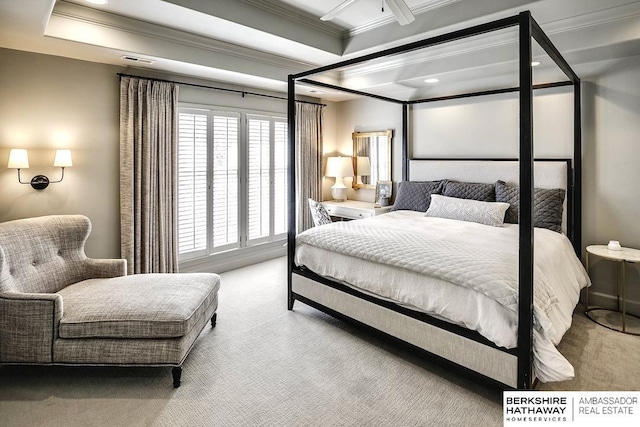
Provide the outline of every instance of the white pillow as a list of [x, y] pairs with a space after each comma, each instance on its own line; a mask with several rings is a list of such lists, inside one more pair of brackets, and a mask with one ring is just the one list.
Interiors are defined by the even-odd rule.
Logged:
[[510, 206], [510, 203], [496, 202], [487, 202], [468, 199], [463, 199], [444, 196], [443, 195], [431, 194], [431, 203], [425, 214], [428, 217], [436, 217], [468, 221], [498, 227], [503, 227], [505, 213]]

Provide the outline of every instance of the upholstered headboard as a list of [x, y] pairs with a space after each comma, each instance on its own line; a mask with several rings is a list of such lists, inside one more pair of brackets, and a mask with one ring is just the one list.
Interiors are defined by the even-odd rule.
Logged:
[[[409, 181], [427, 181], [447, 179], [463, 182], [494, 183], [500, 179], [510, 185], [519, 185], [519, 164], [518, 160], [474, 159], [410, 159], [409, 164]], [[560, 188], [564, 189], [568, 192], [565, 197], [563, 213], [562, 230], [566, 234], [571, 225], [568, 220], [571, 216], [568, 210], [572, 207], [568, 204], [572, 194], [569, 184], [571, 171], [569, 158], [553, 160], [535, 160], [534, 165], [534, 187], [547, 189]]]

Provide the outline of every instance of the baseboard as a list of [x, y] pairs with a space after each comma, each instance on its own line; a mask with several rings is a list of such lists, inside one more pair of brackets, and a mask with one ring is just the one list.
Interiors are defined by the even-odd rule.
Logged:
[[[596, 292], [589, 292], [589, 308], [599, 307], [609, 309], [616, 310], [617, 306], [617, 296]], [[626, 302], [626, 309], [627, 313], [638, 316], [640, 317], [640, 302], [627, 299]], [[585, 302], [584, 291], [582, 296], [581, 301]], [[619, 303], [622, 304], [622, 301]]]

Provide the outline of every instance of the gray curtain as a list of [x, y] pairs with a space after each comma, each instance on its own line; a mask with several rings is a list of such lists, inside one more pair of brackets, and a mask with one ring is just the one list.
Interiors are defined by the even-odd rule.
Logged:
[[307, 203], [308, 197], [320, 202], [322, 195], [322, 121], [323, 105], [303, 103], [297, 102], [296, 107], [296, 195], [297, 233], [313, 227], [313, 219]]
[[121, 255], [128, 261], [128, 274], [141, 273], [172, 273], [178, 270], [176, 210], [177, 190], [177, 134], [178, 88], [175, 84], [131, 77], [122, 77], [120, 88], [120, 198], [121, 220]]

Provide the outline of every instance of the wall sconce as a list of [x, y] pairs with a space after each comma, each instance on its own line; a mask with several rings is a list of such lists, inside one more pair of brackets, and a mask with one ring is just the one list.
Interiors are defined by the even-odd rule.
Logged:
[[54, 161], [54, 167], [61, 167], [62, 171], [61, 178], [56, 181], [50, 181], [49, 178], [43, 175], [37, 175], [32, 178], [30, 182], [23, 182], [21, 179], [21, 175], [20, 170], [29, 168], [28, 153], [26, 149], [11, 149], [7, 168], [18, 169], [18, 179], [20, 184], [30, 184], [35, 190], [42, 190], [48, 187], [49, 183], [58, 183], [62, 181], [64, 177], [64, 168], [72, 166], [71, 150], [62, 149], [56, 150], [56, 153]]

